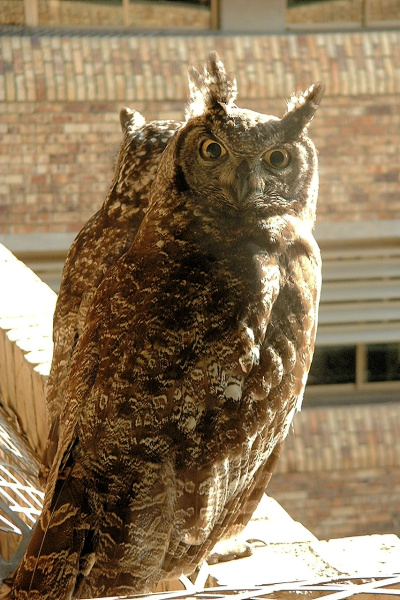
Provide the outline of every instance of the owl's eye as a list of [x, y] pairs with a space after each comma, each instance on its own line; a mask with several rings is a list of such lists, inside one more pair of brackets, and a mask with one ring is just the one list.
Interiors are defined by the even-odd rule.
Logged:
[[205, 159], [214, 161], [219, 159], [226, 154], [226, 150], [221, 144], [216, 141], [212, 139], [208, 139], [203, 141], [200, 147], [200, 152], [201, 156]]
[[268, 164], [276, 169], [284, 169], [289, 165], [291, 157], [288, 151], [284, 149], [273, 149], [266, 152], [263, 156], [264, 159]]

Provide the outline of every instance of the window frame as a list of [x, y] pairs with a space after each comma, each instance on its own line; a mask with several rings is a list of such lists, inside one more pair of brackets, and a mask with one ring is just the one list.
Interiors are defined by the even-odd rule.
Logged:
[[[369, 382], [366, 380], [367, 366], [367, 348], [369, 344], [364, 343], [352, 344], [356, 348], [355, 365], [355, 383], [335, 384], [307, 385], [305, 393], [305, 403], [309, 406], [321, 405], [334, 402], [336, 404], [362, 402], [375, 402], [400, 400], [400, 380], [385, 381], [379, 382]], [[393, 342], [387, 341], [388, 344]]]

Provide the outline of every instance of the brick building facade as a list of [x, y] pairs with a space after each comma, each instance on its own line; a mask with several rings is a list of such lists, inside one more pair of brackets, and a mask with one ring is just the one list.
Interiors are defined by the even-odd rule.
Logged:
[[[376, 263], [392, 266], [382, 284], [377, 275], [371, 277], [371, 290], [387, 284], [389, 296], [380, 298], [356, 296], [369, 285], [358, 281], [354, 302], [374, 307], [374, 312], [396, 310], [399, 304], [400, 163], [398, 158], [400, 135], [400, 30], [272, 35], [226, 35], [208, 32], [194, 35], [165, 35], [44, 31], [35, 33], [6, 29], [0, 37], [0, 242], [16, 251], [22, 238], [24, 247], [37, 245], [50, 251], [58, 240], [71, 238], [102, 203], [112, 179], [113, 161], [121, 138], [118, 114], [121, 106], [129, 106], [142, 112], [148, 120], [155, 118], [182, 119], [186, 92], [186, 71], [188, 64], [200, 65], [210, 49], [217, 49], [229, 70], [237, 75], [239, 92], [238, 105], [281, 116], [292, 90], [303, 90], [314, 81], [323, 80], [327, 86], [326, 95], [310, 130], [320, 153], [320, 197], [318, 211], [317, 237], [327, 258], [337, 253], [337, 270], [352, 250], [351, 261], [385, 256]], [[340, 402], [343, 388], [331, 396], [325, 385], [313, 405], [306, 395], [305, 409], [297, 418], [269, 492], [294, 516], [322, 538], [365, 533], [400, 533], [400, 454], [399, 450], [400, 394], [397, 380], [380, 384], [372, 382], [368, 398], [362, 385], [357, 396], [351, 391], [347, 406]], [[343, 332], [345, 343], [357, 346], [357, 365], [372, 343], [400, 344], [400, 317], [372, 317], [365, 327], [354, 319], [337, 326], [338, 303], [326, 300], [327, 311], [335, 312], [333, 322], [321, 320], [321, 333], [329, 346], [339, 330]], [[383, 386], [388, 390], [386, 402], [376, 405], [374, 394], [382, 395]]]
[[327, 86], [326, 96], [312, 127], [312, 134], [320, 153], [321, 180], [318, 223], [398, 219], [399, 215], [399, 171], [398, 151], [400, 124], [399, 100], [400, 86], [400, 31], [386, 32], [342, 33], [272, 36], [228, 36], [207, 34], [191, 36], [73, 35], [4, 35], [0, 37], [1, 68], [0, 72], [1, 184], [1, 233], [57, 232], [77, 231], [103, 200], [112, 176], [113, 160], [121, 138], [118, 117], [119, 108], [125, 104], [140, 111], [148, 118], [182, 118], [186, 92], [186, 70], [189, 63], [201, 64], [210, 49], [217, 49], [229, 70], [237, 74], [240, 104], [264, 112], [281, 115], [285, 109], [285, 100], [294, 90], [304, 89], [314, 81], [323, 80]]

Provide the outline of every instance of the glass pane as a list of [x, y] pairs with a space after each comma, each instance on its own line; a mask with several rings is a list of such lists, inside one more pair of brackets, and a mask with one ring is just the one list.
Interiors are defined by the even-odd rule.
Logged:
[[46, 26], [89, 27], [121, 27], [123, 24], [123, 11], [122, 0], [41, 0], [40, 4], [39, 19], [40, 25]]
[[24, 25], [25, 23], [24, 4], [23, 0], [0, 0], [0, 25]]
[[286, 22], [288, 26], [293, 25], [319, 24], [346, 23], [354, 23], [360, 26], [363, 21], [364, 16], [362, 3], [355, 0], [348, 0], [344, 2], [336, 1], [329, 2], [318, 0], [288, 0], [286, 14]]
[[138, 28], [173, 29], [177, 28], [206, 30], [210, 29], [210, 2], [199, 0], [182, 0], [176, 1], [154, 0], [131, 0], [129, 4], [128, 19], [127, 26]]
[[356, 346], [329, 346], [325, 347], [316, 347], [314, 356], [308, 379], [308, 385], [323, 385], [336, 384], [355, 383], [356, 355]]
[[[163, 29], [178, 28], [210, 29], [210, 0], [187, 0], [171, 2], [164, 0], [39, 0], [39, 24], [44, 26], [93, 27], [124, 27]], [[7, 0], [7, 2], [20, 2], [23, 9], [23, 0]], [[0, 0], [0, 4], [6, 0]]]
[[392, 343], [390, 344], [375, 344], [367, 346], [367, 382], [396, 381], [400, 380], [400, 343]]
[[373, 0], [363, 2], [359, 0], [287, 0], [286, 21], [288, 28], [310, 25], [329, 25], [345, 23], [352, 24], [357, 27], [372, 27], [376, 24], [392, 22], [395, 23], [400, 19], [400, 5], [398, 0], [393, 0], [384, 2]]

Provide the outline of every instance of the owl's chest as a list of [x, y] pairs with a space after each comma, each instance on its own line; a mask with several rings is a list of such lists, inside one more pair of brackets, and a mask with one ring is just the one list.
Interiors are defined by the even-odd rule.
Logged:
[[280, 275], [279, 267], [276, 257], [254, 252], [251, 248], [229, 245], [223, 250], [217, 246], [202, 252], [189, 250], [163, 264], [159, 263], [157, 284], [150, 304], [146, 303], [150, 318], [158, 324], [161, 329], [172, 332], [182, 328], [195, 335], [199, 342], [202, 338], [206, 342], [211, 338], [213, 329], [218, 328], [220, 333], [228, 332], [231, 338], [240, 321], [252, 318], [254, 324], [263, 314], [269, 312], [278, 292]]
[[[140, 293], [116, 320], [112, 331], [104, 344], [95, 386], [91, 398], [96, 419], [93, 428], [96, 449], [105, 444], [104, 456], [115, 451], [107, 446], [123, 438], [127, 453], [137, 454], [138, 448], [151, 458], [175, 450], [184, 462], [209, 457], [224, 445], [240, 450], [242, 436], [240, 424], [248, 417], [248, 400], [249, 374], [259, 367], [260, 353], [273, 306], [279, 291], [280, 269], [276, 259], [261, 254], [238, 252], [236, 256], [221, 257], [183, 254], [173, 265], [160, 263], [151, 289], [144, 280]], [[91, 419], [88, 406], [85, 422]], [[119, 359], [117, 364], [112, 358], [117, 355]], [[112, 394], [103, 392], [112, 389]]]

